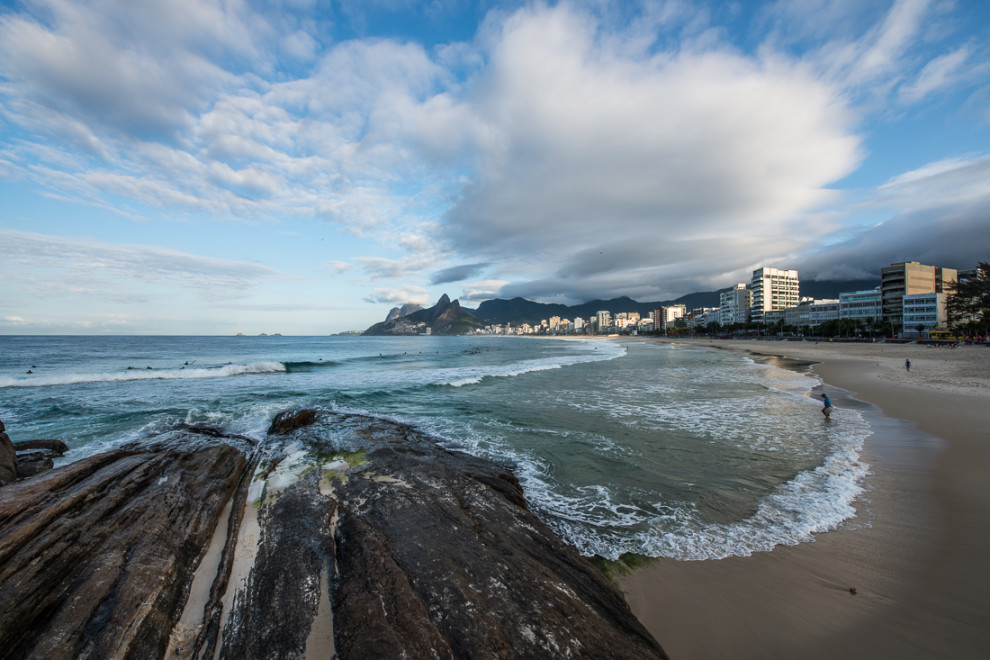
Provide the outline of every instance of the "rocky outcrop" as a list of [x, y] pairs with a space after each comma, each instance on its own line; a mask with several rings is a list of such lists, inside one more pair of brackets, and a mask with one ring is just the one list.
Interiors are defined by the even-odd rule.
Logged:
[[123, 449], [98, 455], [0, 489], [0, 609], [5, 615], [0, 631], [0, 653], [7, 657], [71, 658], [84, 657], [164, 657], [169, 634], [186, 600], [189, 580], [248, 462], [244, 450], [224, 443], [205, 442], [185, 432], [147, 447]]
[[0, 421], [0, 486], [11, 483], [17, 479], [23, 479], [53, 468], [55, 458], [59, 457], [69, 450], [68, 446], [62, 441], [50, 439], [45, 439], [16, 442], [12, 442], [6, 430], [2, 421]]
[[0, 486], [2, 486], [15, 481], [17, 477], [17, 459], [15, 449], [2, 421], [0, 419]]
[[268, 431], [269, 435], [278, 435], [313, 424], [316, 418], [316, 410], [305, 409], [298, 411], [288, 411], [277, 414], [273, 420]]
[[620, 593], [588, 562], [560, 540], [527, 509], [520, 485], [511, 472], [483, 460], [445, 450], [408, 427], [368, 417], [311, 411], [314, 416], [285, 415], [309, 422], [271, 434], [256, 447], [245, 439], [185, 427], [123, 449], [89, 458], [0, 489], [0, 609], [6, 616], [0, 631], [0, 657], [304, 657], [549, 657], [659, 658], [664, 653], [631, 613]]

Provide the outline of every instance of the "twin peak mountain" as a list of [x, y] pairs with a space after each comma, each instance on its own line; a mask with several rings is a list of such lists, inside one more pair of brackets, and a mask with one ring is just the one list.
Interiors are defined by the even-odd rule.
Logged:
[[385, 321], [374, 325], [365, 331], [363, 335], [418, 335], [422, 334], [447, 335], [458, 335], [472, 332], [484, 325], [475, 315], [461, 307], [458, 300], [451, 301], [445, 293], [432, 308], [422, 309], [415, 305], [404, 305], [400, 308], [393, 308], [387, 316]]

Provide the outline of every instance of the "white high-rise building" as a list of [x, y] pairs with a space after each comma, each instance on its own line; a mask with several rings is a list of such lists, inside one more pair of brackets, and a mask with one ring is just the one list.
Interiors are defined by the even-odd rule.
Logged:
[[797, 270], [786, 270], [770, 267], [763, 267], [754, 271], [750, 286], [752, 293], [751, 316], [752, 320], [763, 323], [767, 312], [782, 310], [798, 305], [800, 301], [799, 290], [799, 279]]

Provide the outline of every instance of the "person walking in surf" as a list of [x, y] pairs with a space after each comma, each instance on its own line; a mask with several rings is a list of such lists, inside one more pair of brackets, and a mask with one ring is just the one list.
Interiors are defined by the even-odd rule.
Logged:
[[824, 405], [822, 412], [826, 419], [830, 419], [830, 417], [833, 407], [830, 398], [824, 393], [820, 396], [822, 396]]

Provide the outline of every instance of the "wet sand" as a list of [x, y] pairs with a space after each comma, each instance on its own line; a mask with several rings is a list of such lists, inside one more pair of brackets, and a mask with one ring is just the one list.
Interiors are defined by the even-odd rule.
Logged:
[[[687, 340], [684, 344], [750, 352], [770, 361], [778, 357], [817, 362], [809, 366], [784, 361], [781, 366], [810, 370], [823, 384], [813, 395], [826, 390], [840, 412], [831, 423], [841, 423], [842, 408], [855, 407], [867, 414], [875, 432], [865, 443], [862, 457], [872, 468], [865, 484], [868, 492], [856, 504], [858, 515], [834, 531], [816, 536], [816, 541], [741, 558], [696, 562], [663, 560], [626, 578], [621, 585], [633, 610], [674, 659], [697, 658], [984, 658], [990, 645], [990, 422], [990, 347], [935, 348], [909, 345]], [[904, 359], [911, 359], [911, 372], [904, 370]]]

